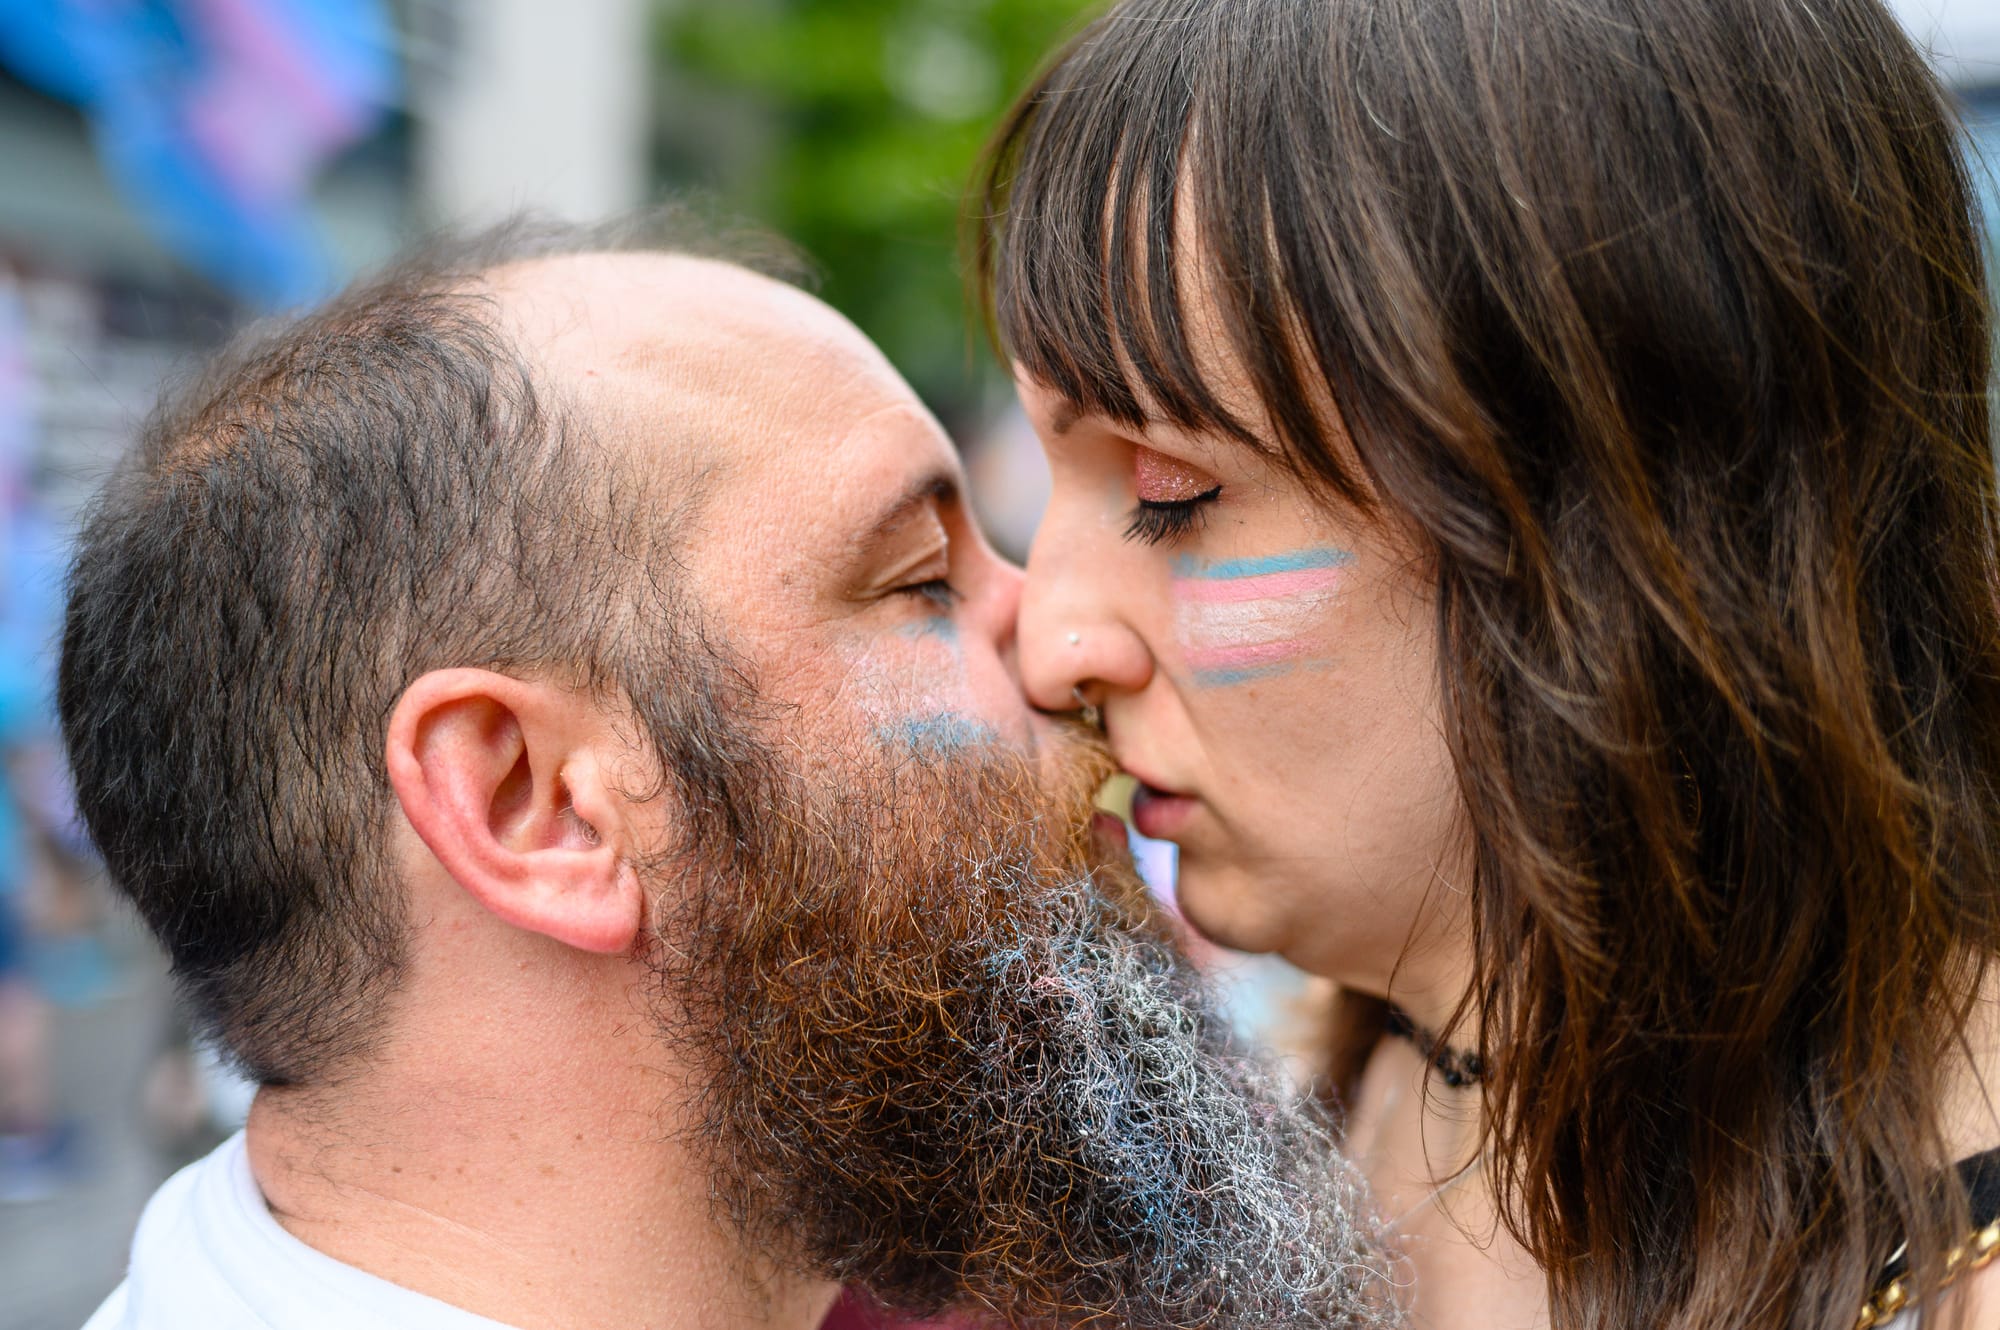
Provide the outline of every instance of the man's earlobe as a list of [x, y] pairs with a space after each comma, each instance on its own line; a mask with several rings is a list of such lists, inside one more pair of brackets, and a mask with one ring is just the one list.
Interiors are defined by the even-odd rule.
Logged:
[[447, 874], [496, 918], [583, 950], [616, 954], [633, 948], [644, 920], [643, 890], [624, 855], [618, 810], [592, 741], [599, 737], [589, 703], [564, 690], [476, 668], [427, 672], [408, 687], [390, 717], [385, 755], [390, 782], [406, 818]]

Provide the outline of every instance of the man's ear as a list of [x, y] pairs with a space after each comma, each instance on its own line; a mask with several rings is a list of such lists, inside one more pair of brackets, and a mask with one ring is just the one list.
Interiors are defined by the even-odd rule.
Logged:
[[424, 674], [406, 689], [390, 717], [385, 755], [390, 783], [409, 823], [448, 874], [490, 913], [510, 924], [587, 951], [614, 954], [633, 948], [644, 918], [643, 890], [622, 852], [625, 821], [592, 742], [601, 738], [594, 707], [565, 690], [479, 669], [445, 669]]

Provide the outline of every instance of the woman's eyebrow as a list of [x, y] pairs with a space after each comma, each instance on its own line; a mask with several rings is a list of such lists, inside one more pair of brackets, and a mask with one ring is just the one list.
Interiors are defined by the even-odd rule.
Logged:
[[1080, 423], [1092, 420], [1103, 421], [1120, 429], [1132, 431], [1143, 435], [1164, 427], [1166, 422], [1146, 413], [1128, 421], [1121, 416], [1085, 407], [1065, 396], [1057, 396], [1050, 413], [1048, 427], [1050, 435], [1054, 437], [1064, 437]]

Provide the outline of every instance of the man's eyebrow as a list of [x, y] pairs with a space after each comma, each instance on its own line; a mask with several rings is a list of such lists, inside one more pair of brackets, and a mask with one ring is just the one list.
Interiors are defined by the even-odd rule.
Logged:
[[867, 527], [862, 537], [863, 543], [872, 543], [887, 537], [911, 519], [922, 508], [933, 503], [947, 507], [959, 498], [958, 480], [946, 472], [936, 472], [922, 478], [910, 486]]

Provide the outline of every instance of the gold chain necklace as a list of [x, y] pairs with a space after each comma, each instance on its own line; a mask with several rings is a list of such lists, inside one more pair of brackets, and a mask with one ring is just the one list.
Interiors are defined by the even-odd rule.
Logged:
[[[1974, 1231], [1965, 1243], [1951, 1249], [1946, 1255], [1944, 1273], [1937, 1287], [1940, 1292], [1967, 1272], [1983, 1268], [2000, 1255], [2000, 1219]], [[1895, 1278], [1864, 1302], [1856, 1322], [1856, 1330], [1875, 1330], [1892, 1320], [1909, 1305], [1911, 1295], [1906, 1274]]]

